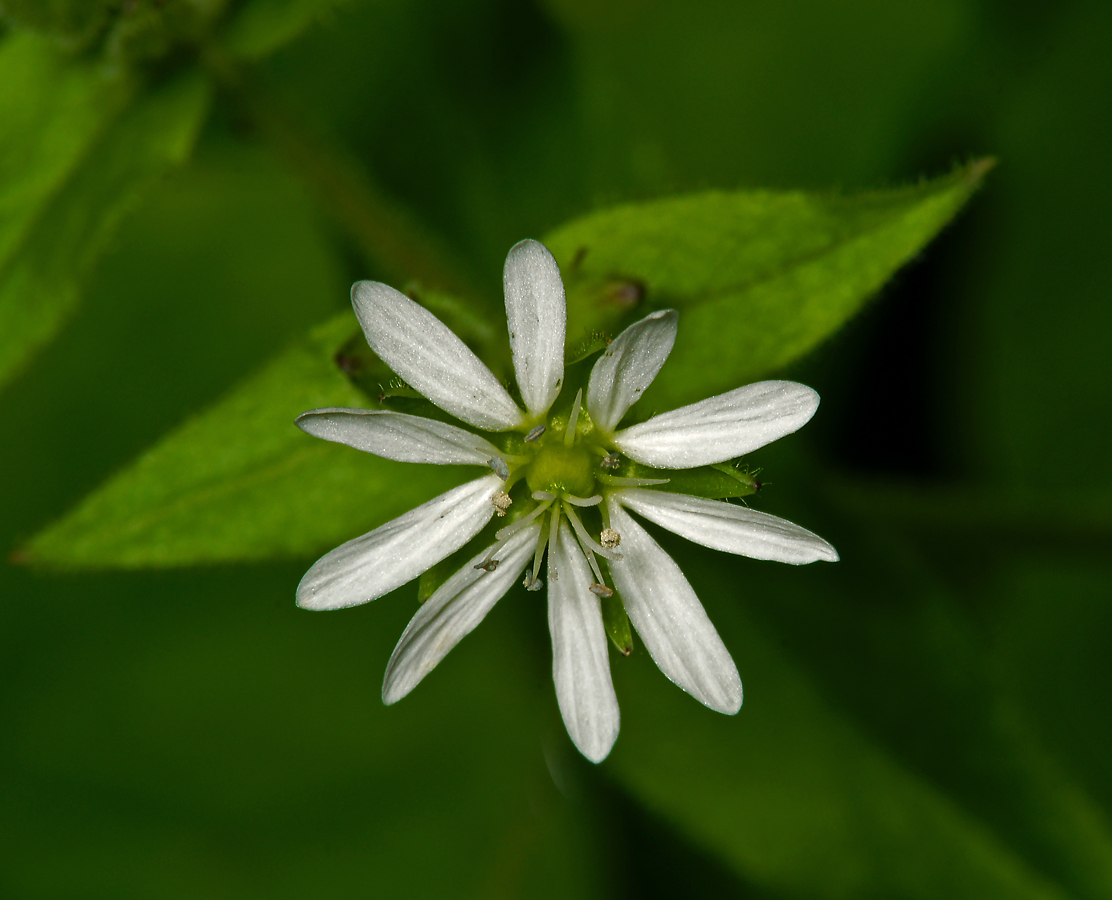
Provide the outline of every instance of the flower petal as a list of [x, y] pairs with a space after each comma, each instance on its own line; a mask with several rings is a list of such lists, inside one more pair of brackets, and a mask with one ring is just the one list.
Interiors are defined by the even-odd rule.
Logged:
[[446, 465], [459, 464], [485, 465], [492, 457], [501, 456], [501, 451], [482, 438], [455, 426], [427, 418], [387, 411], [339, 408], [324, 408], [303, 413], [296, 421], [297, 426], [310, 435], [397, 461]]
[[507, 392], [483, 362], [449, 329], [431, 313], [400, 292], [384, 284], [361, 280], [352, 287], [352, 304], [370, 346], [393, 371], [436, 405], [460, 419], [479, 428], [493, 431], [510, 429], [521, 423], [523, 415]]
[[618, 490], [613, 496], [622, 504], [662, 527], [692, 541], [714, 549], [758, 559], [770, 560], [794, 564], [806, 564], [821, 560], [834, 562], [840, 559], [835, 549], [822, 538], [787, 520], [729, 503], [673, 493], [635, 488]]
[[559, 707], [566, 727], [573, 742], [583, 755], [593, 762], [601, 762], [609, 753], [618, 735], [620, 723], [619, 709], [610, 674], [607, 643], [598, 598], [589, 589], [592, 579], [586, 560], [576, 542], [569, 525], [561, 520], [557, 536], [549, 552], [548, 575], [548, 599], [549, 625], [553, 648], [553, 673]]
[[609, 499], [610, 526], [621, 534], [622, 560], [610, 562], [610, 571], [632, 624], [659, 668], [672, 681], [711, 709], [730, 715], [737, 713], [742, 705], [742, 685], [735, 664], [693, 590], [677, 564], [620, 506], [614, 496]]
[[818, 393], [803, 385], [785, 381], [767, 381], [753, 384], [662, 414], [617, 433], [613, 440], [620, 451], [637, 462], [663, 468], [690, 468], [724, 461], [750, 452], [800, 428], [814, 415], [819, 403]]
[[660, 310], [626, 328], [611, 344], [592, 368], [587, 393], [587, 406], [594, 424], [605, 433], [612, 432], [633, 403], [637, 401], [656, 376], [672, 349], [676, 337], [678, 314], [673, 310]]
[[510, 342], [518, 386], [530, 415], [536, 418], [547, 412], [559, 393], [563, 380], [564, 347], [566, 326], [566, 308], [565, 295], [558, 265], [550, 252], [536, 240], [523, 240], [509, 250], [504, 269], [504, 287]]
[[[383, 682], [383, 702], [389, 706], [407, 695], [447, 654], [460, 640], [472, 631], [515, 582], [531, 558], [541, 529], [540, 524], [533, 524], [478, 554], [453, 575], [430, 597], [423, 603], [403, 633], [388, 663]], [[490, 560], [497, 560], [497, 566], [489, 571], [482, 566]]]
[[453, 489], [364, 535], [340, 546], [317, 561], [303, 577], [297, 589], [297, 605], [311, 610], [329, 610], [357, 605], [375, 599], [404, 584], [457, 550], [478, 533], [494, 514], [492, 496], [502, 488], [504, 482], [496, 475], [487, 475]]

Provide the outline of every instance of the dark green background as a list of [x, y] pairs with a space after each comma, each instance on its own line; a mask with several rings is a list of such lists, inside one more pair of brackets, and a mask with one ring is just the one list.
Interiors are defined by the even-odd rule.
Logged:
[[[550, 0], [546, 3], [351, 0], [250, 71], [303, 128], [343, 145], [392, 197], [457, 250], [484, 292], [496, 297], [506, 249], [599, 205], [708, 187], [865, 188], [910, 182], [984, 153], [1001, 161], [969, 208], [846, 329], [785, 375], [816, 387], [824, 404], [804, 432], [752, 456], [768, 483], [758, 506], [814, 529], [838, 547], [844, 562], [799, 569], [724, 557], [667, 539], [734, 655], [747, 690], [738, 718], [717, 717], [665, 682], [641, 648], [613, 665], [624, 725], [611, 759], [595, 769], [571, 749], [555, 709], [544, 610], [536, 595], [512, 594], [410, 699], [389, 710], [378, 699], [384, 662], [415, 605], [411, 586], [366, 607], [323, 616], [294, 609], [293, 589], [310, 560], [156, 573], [56, 573], [0, 563], [0, 891], [11, 897], [555, 896], [1112, 898], [1112, 633], [1109, 472], [1112, 203], [1112, 5], [954, 0], [746, 3]], [[313, 195], [310, 182], [225, 93], [219, 93], [194, 155], [124, 223], [66, 328], [0, 395], [0, 548], [9, 554], [165, 433], [345, 303], [353, 279], [399, 276], [370, 266]]]

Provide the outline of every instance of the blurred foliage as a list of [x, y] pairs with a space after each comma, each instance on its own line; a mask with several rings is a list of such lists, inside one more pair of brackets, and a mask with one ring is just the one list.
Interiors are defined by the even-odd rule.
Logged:
[[[0, 87], [0, 543], [79, 563], [223, 562], [212, 569], [74, 575], [0, 564], [3, 651], [0, 891], [24, 897], [327, 896], [1053, 897], [1112, 898], [1110, 479], [1108, 233], [1112, 8], [1094, 1], [1048, 5], [961, 1], [814, 3], [442, 0], [252, 0], [228, 3], [2, 3]], [[631, 657], [611, 656], [624, 730], [610, 759], [595, 770], [570, 748], [554, 705], [542, 596], [513, 591], [411, 698], [387, 710], [378, 699], [383, 666], [414, 605], [412, 587], [360, 609], [317, 616], [293, 608], [293, 588], [307, 563], [229, 564], [233, 559], [318, 550], [435, 492], [454, 473], [394, 466], [303, 437], [291, 418], [308, 405], [374, 402], [332, 358], [356, 330], [345, 301], [351, 280], [377, 276], [411, 290], [486, 353], [503, 352], [499, 272], [507, 247], [522, 237], [551, 234], [567, 271], [583, 245], [582, 329], [621, 325], [590, 320], [590, 297], [681, 304], [680, 339], [654, 405], [769, 370], [816, 386], [824, 402], [812, 425], [746, 460], [765, 485], [751, 504], [814, 529], [839, 547], [841, 564], [803, 569], [724, 557], [660, 535], [684, 567], [740, 667], [747, 703], [734, 719], [710, 713], [662, 679], [635, 638]], [[733, 278], [732, 265], [766, 252], [780, 225], [699, 240], [700, 222], [660, 233], [651, 259], [626, 269], [654, 228], [637, 210], [684, 208], [675, 195], [791, 201], [827, 225], [787, 242], [772, 274], [813, 238], [818, 268], [840, 264], [819, 239], [860, 216], [866, 241], [919, 217], [920, 236], [868, 257], [879, 268], [834, 304], [838, 278], [769, 302], [823, 300], [827, 318], [759, 318], [765, 335], [791, 323], [770, 352], [734, 309], [704, 325], [677, 299], [689, 270]], [[870, 305], [862, 302], [950, 216], [972, 181], [960, 162], [991, 152], [1002, 162], [967, 211]], [[718, 340], [713, 362], [700, 366], [699, 347]]]

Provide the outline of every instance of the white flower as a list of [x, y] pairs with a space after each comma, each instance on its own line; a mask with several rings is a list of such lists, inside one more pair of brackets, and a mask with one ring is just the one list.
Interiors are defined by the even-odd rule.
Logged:
[[831, 544], [788, 521], [735, 504], [667, 491], [667, 470], [657, 478], [618, 477], [614, 470], [631, 462], [661, 469], [688, 469], [732, 460], [798, 429], [812, 417], [820, 401], [813, 389], [787, 381], [756, 383], [620, 429], [622, 418], [659, 372], [675, 341], [678, 315], [672, 310], [657, 311], [631, 326], [608, 345], [589, 375], [584, 408], [582, 390], [558, 407], [563, 385], [566, 306], [558, 265], [546, 248], [531, 240], [511, 248], [503, 275], [513, 366], [524, 412], [491, 372], [452, 331], [417, 303], [384, 284], [362, 281], [352, 287], [353, 306], [370, 346], [395, 373], [452, 417], [489, 434], [491, 440], [445, 422], [389, 411], [322, 409], [304, 413], [296, 423], [308, 433], [397, 461], [479, 466], [485, 473], [325, 555], [306, 573], [297, 590], [297, 605], [319, 611], [367, 603], [410, 581], [475, 539], [495, 516], [507, 515], [508, 524], [424, 602], [402, 635], [386, 668], [383, 701], [390, 705], [408, 694], [523, 575], [527, 589], [541, 588], [540, 569], [547, 548], [548, 613], [557, 699], [568, 732], [579, 750], [594, 763], [606, 758], [619, 732], [619, 710], [611, 678], [601, 603], [620, 601], [649, 653], [666, 676], [709, 708], [732, 715], [742, 706], [742, 685], [735, 665], [682, 571], [630, 512], [702, 545], [730, 553], [797, 564], [838, 558]]

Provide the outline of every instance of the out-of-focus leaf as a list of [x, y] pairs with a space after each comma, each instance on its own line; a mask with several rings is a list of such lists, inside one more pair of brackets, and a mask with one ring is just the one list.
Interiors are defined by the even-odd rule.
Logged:
[[315, 22], [346, 0], [252, 0], [239, 10], [225, 30], [223, 42], [227, 49], [238, 56], [248, 59], [259, 59], [291, 42]]
[[[608, 897], [600, 842], [585, 808], [561, 798], [549, 779], [538, 738], [553, 707], [550, 679], [528, 675], [546, 668], [503, 605], [403, 702], [386, 708], [377, 695], [383, 667], [414, 606], [409, 590], [343, 615], [306, 613], [291, 603], [296, 570], [270, 566], [200, 573], [57, 581], [0, 569], [2, 603], [0, 637], [5, 663], [7, 736], [0, 746], [4, 816], [0, 818], [0, 862], [8, 895], [182, 898], [449, 897], [558, 899]], [[527, 611], [543, 622], [543, 606], [533, 603]]]
[[0, 265], [9, 259], [38, 215], [75, 168], [106, 125], [119, 113], [131, 92], [130, 83], [99, 68], [71, 60], [58, 53], [54, 43], [27, 33], [16, 33], [0, 42]]
[[[833, 614], [797, 628], [813, 632], [807, 651], [827, 642], [824, 663], [800, 665], [783, 646], [799, 643], [790, 629], [773, 631], [734, 602], [715, 603], [712, 598], [739, 593], [736, 568], [700, 551], [688, 574], [707, 599], [712, 617], [737, 661], [746, 686], [746, 702], [736, 720], [712, 715], [661, 679], [643, 660], [613, 666], [623, 709], [623, 733], [611, 759], [619, 779], [648, 807], [670, 818], [691, 837], [729, 862], [746, 880], [786, 895], [825, 898], [876, 896], [910, 898], [1050, 898], [1106, 896], [1108, 832], [1093, 808], [1055, 767], [1009, 730], [1001, 745], [984, 744], [985, 736], [1001, 729], [992, 717], [1000, 708], [986, 691], [972, 709], [963, 701], [948, 714], [959, 718], [936, 739], [936, 712], [960, 693], [976, 693], [990, 686], [977, 680], [969, 691], [966, 653], [931, 658], [922, 680], [884, 666], [884, 658], [861, 650], [869, 641], [845, 640]], [[953, 770], [968, 770], [971, 759], [1001, 768], [1004, 774], [982, 773], [981, 781], [995, 781], [1019, 798], [993, 808], [976, 779], [965, 785]], [[879, 713], [846, 714], [851, 707], [837, 702], [847, 679], [869, 685]], [[917, 751], [877, 723], [877, 716], [922, 721]], [[779, 589], [766, 605], [773, 606], [792, 592], [785, 585], [805, 573], [791, 568], [773, 581]], [[761, 577], [746, 580], [745, 593], [771, 590]], [[939, 637], [938, 622], [922, 622], [927, 644]], [[812, 604], [827, 600], [815, 576], [808, 598]], [[826, 663], [853, 673], [830, 684]], [[904, 650], [891, 647], [891, 629], [879, 629], [894, 659]], [[852, 620], [841, 629], [868, 629], [867, 622]], [[1054, 837], [1032, 837], [1041, 828]], [[938, 699], [921, 696], [934, 689]]]
[[133, 465], [89, 497], [71, 514], [32, 540], [26, 551], [28, 560], [59, 565], [137, 567], [253, 559], [312, 554], [376, 526], [464, 480], [474, 469], [396, 463], [306, 436], [293, 425], [296, 416], [307, 409], [335, 406], [371, 407], [369, 399], [353, 387], [333, 359], [355, 325], [348, 312], [316, 330], [308, 340], [284, 354], [205, 413], [172, 434]]
[[[0, 381], [10, 376], [36, 348], [51, 337], [78, 299], [84, 280], [121, 218], [162, 174], [188, 157], [207, 108], [208, 88], [198, 76], [183, 76], [145, 95], [97, 140], [86, 140], [42, 166], [32, 165], [31, 186], [9, 191], [0, 199], [13, 213], [0, 235]], [[72, 75], [75, 85], [67, 81], [66, 96], [81, 107], [110, 101]], [[24, 164], [18, 154], [5, 169], [18, 184], [15, 169]], [[75, 130], [58, 125], [63, 140], [75, 141]], [[30, 157], [36, 152], [25, 148], [21, 152]], [[88, 112], [74, 114], [84, 120]], [[49, 147], [54, 139], [42, 138]]]
[[569, 302], [569, 333], [573, 338], [598, 329], [612, 330], [651, 309], [674, 307], [681, 312], [678, 339], [666, 366], [640, 402], [640, 409], [669, 408], [746, 383], [793, 362], [841, 327], [892, 274], [925, 246], [965, 203], [993, 163], [983, 159], [947, 176], [909, 188], [844, 197], [788, 192], [712, 192], [605, 210], [568, 223], [545, 240], [562, 266]]

